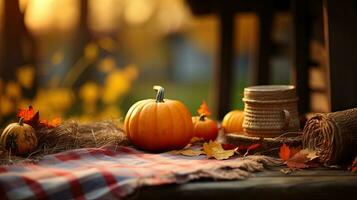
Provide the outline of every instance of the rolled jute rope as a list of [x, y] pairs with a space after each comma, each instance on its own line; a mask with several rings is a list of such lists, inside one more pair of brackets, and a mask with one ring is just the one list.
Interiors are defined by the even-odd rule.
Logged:
[[315, 150], [319, 156], [320, 161], [328, 165], [336, 164], [340, 164], [353, 158], [357, 151], [357, 108], [341, 111], [325, 114], [315, 114], [312, 118], [308, 120], [304, 128], [303, 133], [303, 147], [308, 149]]

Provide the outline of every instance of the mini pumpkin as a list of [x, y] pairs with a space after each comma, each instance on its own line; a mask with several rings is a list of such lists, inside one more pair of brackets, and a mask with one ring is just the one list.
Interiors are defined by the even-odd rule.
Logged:
[[160, 151], [178, 149], [182, 148], [188, 144], [193, 135], [193, 126], [190, 113], [183, 103], [176, 100], [164, 99], [164, 88], [160, 86], [154, 86], [154, 88], [157, 92], [156, 99], [148, 99], [137, 102], [130, 108], [125, 117], [124, 126], [125, 131], [129, 139], [137, 146], [143, 149], [151, 151]]
[[213, 120], [207, 117], [211, 115], [211, 114], [205, 101], [204, 100], [197, 111], [200, 116], [198, 116], [192, 117], [193, 124], [194, 130], [194, 136], [198, 138], [202, 138], [207, 141], [211, 140], [215, 140], [218, 134], [218, 128], [217, 123]]
[[217, 123], [211, 119], [205, 116], [206, 115], [202, 115], [200, 116], [196, 116], [192, 118], [194, 130], [194, 136], [200, 138], [202, 138], [207, 141], [216, 139], [218, 134], [218, 130]]
[[20, 118], [19, 122], [17, 123], [12, 123], [7, 126], [2, 133], [0, 137], [0, 144], [3, 149], [7, 150], [16, 155], [21, 155], [31, 153], [37, 146], [38, 141], [37, 138], [35, 131], [30, 125], [23, 123], [23, 118]]
[[222, 128], [223, 128], [225, 133], [241, 133], [243, 132], [243, 128], [242, 126], [244, 118], [244, 112], [240, 110], [235, 110], [226, 114], [222, 122]]

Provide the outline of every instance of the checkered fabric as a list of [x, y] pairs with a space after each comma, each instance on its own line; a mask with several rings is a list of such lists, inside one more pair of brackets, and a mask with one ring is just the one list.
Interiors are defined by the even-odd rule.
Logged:
[[[258, 157], [235, 158], [223, 161], [219, 161], [212, 159], [208, 159], [204, 156], [189, 157], [167, 153], [155, 154], [137, 150], [131, 147], [118, 147], [116, 150], [111, 147], [103, 148], [90, 148], [73, 150], [61, 153], [45, 156], [38, 164], [22, 164], [7, 166], [0, 166], [0, 199], [110, 199], [121, 199], [132, 193], [141, 186], [148, 185], [159, 185], [173, 183], [183, 183], [195, 179], [205, 177], [216, 179], [231, 179], [244, 178], [248, 176], [249, 172], [258, 171], [263, 169], [262, 159], [255, 159]], [[234, 172], [234, 176], [227, 172]]]

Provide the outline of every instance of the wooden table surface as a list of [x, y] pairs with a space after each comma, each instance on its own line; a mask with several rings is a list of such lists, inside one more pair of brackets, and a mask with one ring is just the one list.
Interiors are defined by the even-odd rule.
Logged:
[[192, 182], [180, 185], [171, 185], [148, 187], [141, 188], [136, 193], [129, 197], [129, 199], [186, 199], [249, 199], [290, 199], [342, 199], [357, 199], [357, 173], [353, 173], [345, 170], [317, 169], [312, 169], [296, 171], [290, 174], [285, 174], [280, 171], [281, 168], [275, 168], [261, 172], [252, 174], [251, 177], [245, 180], [233, 181], [208, 181], [210, 180]]

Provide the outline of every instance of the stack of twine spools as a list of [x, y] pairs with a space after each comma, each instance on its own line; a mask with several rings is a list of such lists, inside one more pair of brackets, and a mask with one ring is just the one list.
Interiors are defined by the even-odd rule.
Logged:
[[300, 126], [299, 123], [299, 117], [297, 109], [297, 103], [298, 99], [296, 96], [296, 91], [294, 86], [288, 85], [265, 85], [261, 86], [255, 86], [244, 88], [244, 96], [243, 100], [245, 105], [244, 112], [244, 120], [243, 125], [244, 133], [249, 136], [262, 137], [276, 137], [289, 131], [298, 131]]

